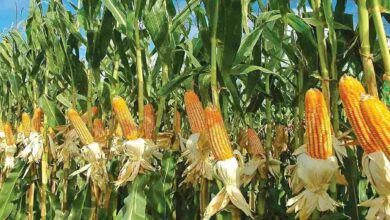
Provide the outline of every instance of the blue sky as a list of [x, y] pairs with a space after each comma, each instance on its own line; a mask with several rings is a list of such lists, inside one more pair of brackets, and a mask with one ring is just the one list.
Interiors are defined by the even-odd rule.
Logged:
[[[16, 10], [15, 4], [18, 8], [17, 16], [18, 22], [23, 21], [27, 18], [28, 10], [29, 0], [0, 0], [0, 33], [4, 32], [11, 27], [15, 27], [16, 23]], [[353, 0], [347, 0], [347, 7], [346, 11], [355, 15], [354, 23], [356, 26], [357, 20], [356, 13], [357, 9], [355, 4]], [[385, 23], [386, 29], [388, 34], [390, 34], [390, 24]], [[65, 4], [71, 1], [77, 4], [77, 0], [64, 0]], [[292, 0], [291, 6], [297, 5], [297, 0]], [[184, 0], [179, 0], [180, 4], [184, 2]], [[45, 3], [50, 0], [46, 0]]]

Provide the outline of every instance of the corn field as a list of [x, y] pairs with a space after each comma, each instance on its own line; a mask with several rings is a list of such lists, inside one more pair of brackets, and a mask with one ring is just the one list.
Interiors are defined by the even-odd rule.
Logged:
[[76, 1], [48, 0], [30, 0], [26, 18], [0, 34], [0, 219], [86, 220], [119, 219], [235, 220], [239, 219], [390, 220], [390, 0], [382, 0], [122, 0], [80, 0]]

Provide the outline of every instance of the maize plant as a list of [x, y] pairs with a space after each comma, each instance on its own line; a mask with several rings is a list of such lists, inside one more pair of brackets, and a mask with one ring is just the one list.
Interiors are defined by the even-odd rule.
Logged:
[[261, 0], [116, 0], [20, 1], [12, 0], [1, 2], [0, 44], [0, 219], [92, 219], [175, 219], [179, 220], [212, 219], [314, 219], [340, 219], [367, 220], [390, 219], [390, 51], [390, 4], [388, 0]]

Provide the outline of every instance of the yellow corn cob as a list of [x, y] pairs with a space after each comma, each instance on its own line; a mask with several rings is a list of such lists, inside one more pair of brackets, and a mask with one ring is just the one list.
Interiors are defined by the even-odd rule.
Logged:
[[105, 129], [103, 123], [104, 122], [100, 119], [97, 118], [93, 120], [93, 128], [92, 132], [94, 139], [100, 138], [104, 136], [105, 136]]
[[362, 97], [360, 104], [361, 110], [363, 117], [369, 128], [372, 134], [376, 144], [380, 145], [379, 146], [385, 154], [390, 161], [390, 112], [387, 108], [385, 104], [378, 99], [372, 96], [366, 95]]
[[75, 129], [81, 141], [84, 145], [87, 145], [93, 143], [93, 138], [86, 125], [82, 120], [78, 113], [73, 109], [69, 109], [67, 114], [69, 119], [71, 123]]
[[93, 122], [93, 128], [92, 132], [94, 140], [100, 143], [105, 143], [107, 139], [106, 132], [103, 122], [101, 119], [96, 118]]
[[121, 126], [123, 134], [124, 135], [126, 139], [131, 140], [137, 139], [139, 136], [138, 129], [136, 123], [135, 123], [131, 114], [124, 99], [120, 97], [115, 97], [112, 102], [113, 109], [115, 113], [116, 117], [118, 121]]
[[31, 128], [31, 121], [30, 117], [28, 113], [24, 112], [23, 114], [22, 112], [22, 124], [23, 132], [25, 137], [29, 137], [30, 136]]
[[48, 129], [48, 134], [52, 137], [50, 138], [54, 139], [56, 135], [54, 129], [50, 127]]
[[123, 134], [121, 126], [118, 124], [117, 123], [115, 131], [115, 135], [118, 137], [123, 137]]
[[174, 130], [176, 134], [180, 134], [181, 132], [181, 115], [179, 111], [175, 111], [174, 122]]
[[155, 118], [154, 109], [152, 104], [148, 104], [144, 106], [144, 119], [143, 124], [144, 138], [147, 139], [153, 139], [155, 126]]
[[233, 152], [226, 129], [224, 125], [223, 119], [221, 114], [217, 108], [213, 106], [206, 107], [205, 114], [207, 123], [207, 127], [209, 132], [210, 142], [212, 147], [212, 151], [215, 158], [218, 161], [229, 159], [233, 157]]
[[277, 124], [275, 130], [275, 137], [273, 141], [273, 146], [275, 151], [279, 151], [279, 152], [283, 151], [286, 146], [288, 142], [288, 135], [286, 132], [286, 126], [279, 124]]
[[204, 109], [203, 110], [202, 104], [199, 99], [197, 95], [192, 91], [187, 91], [184, 96], [185, 105], [187, 114], [192, 132], [193, 133], [202, 133], [207, 130], [206, 123]]
[[4, 130], [6, 142], [6, 144], [10, 146], [15, 144], [14, 135], [13, 137], [12, 125], [11, 127], [10, 123], [6, 123], [4, 126]]
[[264, 149], [262, 145], [261, 141], [256, 132], [252, 128], [248, 128], [247, 132], [248, 142], [248, 147], [247, 149], [249, 154], [254, 155], [264, 155]]
[[32, 131], [36, 132], [40, 132], [41, 131], [43, 111], [39, 108], [36, 108], [34, 111], [34, 112], [32, 120]]
[[332, 154], [332, 132], [330, 120], [327, 108], [323, 94], [317, 89], [311, 89], [307, 91], [305, 99], [305, 105], [306, 131], [306, 135], [308, 140], [307, 147], [307, 151], [309, 155], [314, 158], [321, 159], [325, 159], [329, 158]]
[[361, 83], [353, 77], [344, 75], [341, 79], [339, 85], [340, 97], [342, 101], [348, 120], [350, 123], [359, 143], [366, 153], [371, 153], [380, 150], [380, 148], [375, 142], [374, 138], [365, 121], [361, 112], [359, 103], [361, 95], [365, 94], [365, 90]]
[[[92, 118], [96, 116], [98, 112], [98, 107], [94, 106], [92, 106], [91, 109], [91, 116]], [[83, 122], [87, 124], [88, 122], [88, 112], [84, 113], [81, 117], [83, 121]]]

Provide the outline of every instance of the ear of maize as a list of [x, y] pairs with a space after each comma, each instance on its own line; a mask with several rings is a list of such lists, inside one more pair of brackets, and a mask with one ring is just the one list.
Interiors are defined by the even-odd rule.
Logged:
[[273, 142], [274, 150], [277, 151], [281, 152], [281, 151], [285, 150], [286, 145], [287, 147], [288, 139], [288, 135], [286, 131], [286, 126], [279, 124], [277, 124], [275, 130], [275, 138]]
[[41, 130], [42, 122], [43, 110], [42, 112], [41, 108], [36, 108], [34, 111], [33, 117], [32, 120], [32, 131], [36, 132], [40, 132]]
[[112, 102], [113, 109], [115, 113], [115, 115], [118, 121], [121, 126], [123, 134], [126, 138], [126, 139], [131, 140], [137, 139], [139, 135], [137, 126], [132, 116], [124, 99], [120, 97], [115, 97]]
[[100, 143], [105, 143], [107, 139], [106, 138], [106, 131], [102, 120], [97, 118], [93, 120], [93, 128], [92, 133], [94, 140]]
[[14, 135], [13, 137], [12, 125], [11, 127], [10, 123], [6, 123], [4, 126], [4, 130], [6, 142], [6, 144], [10, 146], [15, 144]]
[[94, 119], [93, 122], [93, 128], [92, 132], [94, 139], [99, 138], [105, 135], [105, 130], [103, 122], [101, 119]]
[[181, 132], [181, 115], [179, 111], [175, 111], [174, 122], [174, 130], [176, 134], [180, 134]]
[[152, 104], [148, 104], [144, 106], [144, 119], [143, 124], [144, 138], [149, 140], [153, 139], [155, 126], [155, 114], [154, 109]]
[[224, 125], [223, 119], [221, 114], [217, 108], [213, 106], [206, 107], [205, 113], [211, 146], [212, 146], [212, 151], [214, 156], [217, 161], [220, 161], [232, 158], [233, 156], [233, 152], [226, 129]]
[[342, 101], [348, 120], [350, 123], [359, 143], [366, 153], [371, 153], [380, 150], [380, 148], [375, 142], [374, 138], [365, 121], [363, 117], [362, 113], [360, 109], [360, 103], [359, 105], [361, 95], [365, 94], [365, 90], [361, 83], [353, 77], [344, 75], [341, 79], [339, 85], [340, 97]]
[[31, 130], [31, 120], [29, 114], [25, 112], [23, 112], [22, 115], [22, 129], [25, 137], [29, 137]]
[[248, 128], [247, 133], [248, 143], [248, 147], [247, 149], [249, 154], [254, 155], [265, 155], [264, 153], [264, 149], [260, 139], [254, 129], [250, 128]]
[[308, 155], [314, 158], [319, 159], [325, 159], [329, 158], [332, 154], [332, 146], [331, 125], [329, 116], [327, 108], [323, 94], [317, 89], [311, 89], [307, 91], [305, 98], [305, 106], [306, 130], [306, 134], [308, 142], [307, 145], [307, 149]]
[[361, 100], [360, 105], [362, 114], [372, 134], [375, 141], [379, 146], [385, 154], [390, 161], [390, 111], [388, 110], [386, 105], [377, 98], [368, 95], [364, 95]]
[[117, 123], [115, 130], [115, 135], [118, 137], [123, 137], [123, 134], [121, 126], [118, 124]]
[[84, 145], [88, 145], [92, 143], [93, 143], [93, 138], [86, 125], [82, 120], [78, 113], [73, 109], [69, 109], [67, 114], [69, 119], [71, 123], [74, 127], [81, 141]]
[[[92, 106], [90, 110], [91, 112], [91, 116], [92, 118], [96, 116], [98, 113], [98, 107], [94, 106]], [[87, 124], [88, 122], [88, 112], [84, 113], [81, 117], [83, 121], [83, 122]]]
[[207, 130], [207, 129], [204, 110], [200, 101], [197, 95], [192, 91], [187, 91], [184, 96], [185, 106], [190, 125], [193, 134], [194, 133], [201, 133]]

